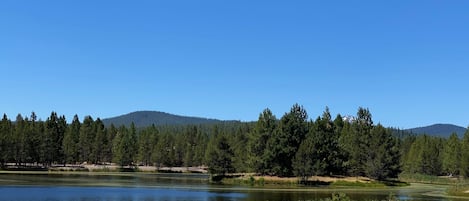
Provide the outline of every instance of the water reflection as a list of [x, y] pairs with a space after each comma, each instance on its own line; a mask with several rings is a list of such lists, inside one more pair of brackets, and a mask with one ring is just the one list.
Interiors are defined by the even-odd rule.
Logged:
[[243, 200], [247, 197], [245, 193], [227, 192], [215, 192], [192, 190], [161, 189], [145, 188], [127, 188], [105, 187], [2, 187], [0, 190], [0, 200], [19, 201], [70, 201], [141, 201], [181, 201], [185, 200], [216, 201]]
[[209, 185], [206, 180], [206, 175], [155, 174], [101, 175], [51, 175], [45, 174], [29, 175], [0, 174], [0, 201], [6, 200], [13, 201], [126, 201], [183, 201], [187, 200], [200, 201], [262, 201], [266, 200], [273, 201], [312, 201], [330, 197], [333, 192], [344, 192], [354, 200], [385, 200], [390, 193], [395, 194], [400, 200], [451, 201], [456, 200], [425, 196], [424, 193], [445, 190], [441, 187], [429, 185], [414, 188], [392, 188], [381, 190], [372, 190], [368, 191], [360, 190], [333, 189], [321, 188], [314, 190], [303, 191], [296, 189], [291, 189], [290, 191], [256, 188], [229, 186], [219, 186]]

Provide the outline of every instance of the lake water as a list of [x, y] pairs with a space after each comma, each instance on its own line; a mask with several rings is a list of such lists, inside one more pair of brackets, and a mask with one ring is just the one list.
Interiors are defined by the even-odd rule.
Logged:
[[311, 201], [328, 197], [335, 192], [344, 192], [354, 200], [384, 200], [391, 192], [401, 200], [455, 201], [458, 199], [453, 199], [431, 196], [428, 194], [437, 194], [443, 192], [445, 187], [420, 184], [408, 187], [365, 190], [361, 189], [334, 189], [322, 187], [310, 188], [295, 188], [283, 190], [268, 188], [254, 188], [242, 186], [212, 185], [207, 183], [207, 175], [195, 174], [142, 174], [134, 173], [110, 175], [82, 174], [0, 174], [0, 201], [182, 201], [186, 200], [203, 201], [301, 201]]

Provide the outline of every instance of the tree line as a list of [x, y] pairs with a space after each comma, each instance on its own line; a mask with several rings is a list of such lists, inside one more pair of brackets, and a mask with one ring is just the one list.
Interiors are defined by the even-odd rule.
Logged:
[[129, 126], [105, 126], [101, 120], [86, 116], [81, 122], [76, 114], [71, 123], [67, 122], [64, 116], [58, 116], [55, 111], [44, 121], [39, 121], [33, 112], [29, 118], [18, 115], [13, 122], [5, 114], [0, 123], [0, 161], [2, 168], [8, 163], [14, 163], [18, 166], [35, 165], [47, 166], [63, 164], [100, 164], [115, 163], [123, 166], [134, 165], [173, 166], [207, 166], [212, 174], [222, 174], [236, 172], [253, 172], [264, 175], [297, 176], [305, 179], [313, 175], [336, 175], [365, 176], [375, 179], [383, 179], [397, 177], [401, 172], [437, 175], [447, 174], [469, 176], [469, 132], [460, 140], [455, 133], [448, 139], [423, 135], [413, 135], [396, 129], [386, 128], [379, 124], [374, 125], [369, 109], [359, 107], [355, 120], [345, 122], [340, 114], [332, 118], [328, 108], [314, 120], [310, 119], [306, 111], [302, 106], [296, 104], [279, 119], [268, 109], [263, 110], [256, 122], [245, 123], [239, 122], [228, 122], [216, 124], [176, 126], [153, 126], [137, 129], [133, 123]]

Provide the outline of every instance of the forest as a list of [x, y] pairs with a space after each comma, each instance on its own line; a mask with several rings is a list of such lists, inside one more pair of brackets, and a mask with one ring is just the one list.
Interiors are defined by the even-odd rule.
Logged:
[[426, 135], [416, 135], [392, 128], [386, 128], [379, 124], [374, 124], [370, 110], [359, 107], [354, 120], [344, 120], [340, 114], [332, 118], [328, 108], [314, 120], [309, 117], [303, 106], [296, 104], [279, 119], [268, 108], [261, 112], [256, 122], [225, 122], [213, 124], [164, 126], [153, 126], [138, 129], [134, 124], [127, 126], [105, 126], [101, 120], [86, 116], [82, 122], [76, 114], [70, 124], [64, 116], [59, 116], [55, 111], [44, 121], [38, 120], [34, 112], [28, 118], [18, 114], [14, 122], [4, 114], [0, 124], [0, 162], [3, 169], [7, 163], [12, 163], [19, 167], [34, 166], [50, 167], [54, 165], [77, 164], [102, 164], [115, 163], [122, 166], [155, 166], [159, 167], [196, 166], [206, 166], [211, 174], [223, 175], [227, 173], [242, 172], [251, 172], [263, 175], [274, 175], [284, 177], [296, 176], [304, 179], [314, 175], [333, 175], [364, 176], [379, 180], [395, 178], [401, 173], [435, 175], [448, 175], [469, 177], [469, 131], [465, 133], [463, 140], [453, 133], [448, 139]]

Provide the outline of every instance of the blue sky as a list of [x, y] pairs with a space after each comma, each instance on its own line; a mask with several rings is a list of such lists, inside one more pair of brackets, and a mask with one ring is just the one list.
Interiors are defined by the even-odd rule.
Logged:
[[140, 110], [155, 110], [184, 115], [248, 121], [256, 120], [260, 112], [268, 107], [280, 118], [295, 103], [303, 104], [311, 118], [317, 118], [327, 105], [333, 114], [355, 114], [359, 106], [370, 108], [375, 122], [388, 126], [407, 128], [435, 123], [451, 123], [466, 127], [469, 123], [469, 95], [468, 91], [469, 59], [469, 1], [242, 1], [37, 1], [7, 0], [0, 2], [0, 85], [2, 89], [0, 100], [0, 111], [13, 119], [19, 113], [27, 116], [34, 110], [41, 119], [46, 119], [52, 110], [65, 115], [69, 121], [74, 114], [105, 118]]

